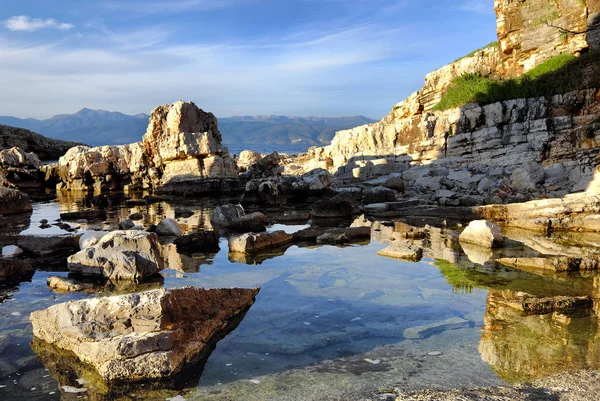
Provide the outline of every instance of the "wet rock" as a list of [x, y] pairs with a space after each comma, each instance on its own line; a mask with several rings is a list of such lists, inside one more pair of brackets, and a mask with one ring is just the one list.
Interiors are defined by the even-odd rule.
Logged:
[[178, 238], [174, 242], [179, 252], [184, 253], [215, 253], [220, 250], [219, 243], [219, 234], [215, 231], [199, 231], [186, 235], [184, 235]]
[[10, 245], [2, 247], [2, 256], [3, 258], [7, 258], [16, 257], [22, 254], [23, 254], [23, 250], [17, 246], [15, 245]]
[[470, 326], [470, 322], [462, 318], [456, 316], [443, 321], [409, 328], [405, 329], [403, 334], [406, 339], [419, 339], [426, 338], [432, 335], [440, 333], [444, 331], [456, 329], [466, 328]]
[[305, 223], [309, 220], [311, 216], [309, 212], [291, 211], [287, 211], [283, 214], [275, 217], [272, 219], [278, 223], [288, 224], [293, 223]]
[[34, 272], [34, 268], [30, 263], [26, 261], [13, 258], [0, 258], [0, 283], [7, 282], [13, 283], [22, 281], [26, 280], [32, 276]]
[[138, 231], [114, 231], [101, 238], [98, 243], [79, 252], [68, 258], [68, 267], [71, 272], [88, 276], [97, 276], [117, 280], [121, 279], [132, 280], [138, 279], [156, 274], [164, 268], [164, 262], [162, 258], [160, 245], [156, 234]]
[[81, 282], [81, 281], [71, 278], [55, 276], [48, 277], [47, 283], [48, 287], [57, 292], [77, 292], [89, 290], [93, 289], [94, 285], [90, 283]]
[[366, 226], [362, 226], [358, 227], [352, 227], [337, 229], [331, 229], [326, 231], [315, 239], [318, 244], [334, 244], [336, 245], [349, 243], [362, 240], [370, 239], [371, 235], [371, 228]]
[[378, 255], [398, 259], [414, 262], [421, 260], [423, 256], [423, 249], [415, 244], [414, 242], [408, 240], [394, 239], [389, 246], [377, 252]]
[[171, 218], [166, 218], [159, 222], [156, 228], [156, 233], [160, 236], [169, 236], [178, 237], [184, 234], [184, 231], [176, 220]]
[[304, 242], [302, 241], [311, 242], [316, 242], [317, 238], [325, 233], [328, 229], [324, 227], [310, 227], [293, 233], [293, 240], [296, 242]]
[[0, 187], [0, 215], [10, 215], [31, 212], [33, 209], [28, 195], [18, 190], [4, 187]]
[[232, 237], [229, 240], [229, 251], [235, 253], [252, 254], [266, 249], [279, 247], [292, 242], [293, 236], [283, 231], [273, 231], [275, 232], [256, 233], [258, 234], [250, 233]]
[[34, 348], [44, 361], [44, 353], [60, 349], [72, 352], [82, 362], [89, 365], [106, 383], [125, 383], [164, 379], [182, 372], [185, 367], [206, 360], [215, 344], [238, 325], [245, 313], [252, 304], [259, 289], [206, 289], [187, 287], [175, 289], [160, 289], [126, 295], [96, 298], [57, 304], [45, 310], [33, 312], [30, 317], [36, 342]]
[[394, 190], [384, 187], [376, 187], [366, 191], [363, 198], [363, 204], [367, 205], [372, 204], [379, 204], [389, 202], [396, 202], [396, 193]]
[[39, 236], [35, 235], [23, 235], [19, 236], [17, 243], [18, 246], [28, 253], [36, 255], [46, 256], [51, 255], [69, 255], [79, 251], [79, 242], [80, 236], [73, 234], [60, 234], [58, 235]]
[[494, 223], [484, 220], [474, 220], [476, 221], [471, 221], [459, 237], [460, 242], [464, 242], [488, 248], [499, 248], [504, 247], [506, 243], [502, 235], [501, 228]]
[[81, 210], [83, 211], [60, 213], [60, 219], [69, 221], [78, 220], [97, 221], [102, 220], [106, 220], [106, 210]]
[[118, 226], [119, 230], [128, 230], [134, 227], [135, 225], [135, 223], [129, 218], [125, 220], [121, 222], [120, 222]]
[[109, 231], [90, 231], [83, 233], [79, 240], [79, 246], [80, 250], [88, 248], [98, 243], [101, 238], [109, 233]]
[[349, 218], [356, 214], [358, 208], [358, 204], [351, 194], [341, 194], [329, 200], [320, 200], [314, 203], [311, 208], [311, 216], [318, 218]]
[[509, 293], [512, 295], [507, 297], [503, 300], [503, 304], [519, 311], [524, 315], [541, 315], [551, 313], [565, 313], [590, 309], [593, 305], [593, 300], [587, 296], [564, 296], [538, 297], [524, 293]]
[[237, 231], [244, 231], [253, 232], [264, 231], [267, 223], [267, 217], [262, 213], [258, 212], [252, 213], [247, 215], [241, 205], [226, 204], [215, 208], [211, 217], [211, 223], [214, 227], [227, 229]]

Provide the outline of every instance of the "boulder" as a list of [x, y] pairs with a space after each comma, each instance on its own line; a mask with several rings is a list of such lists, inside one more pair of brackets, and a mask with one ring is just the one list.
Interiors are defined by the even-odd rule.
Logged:
[[396, 193], [394, 190], [384, 187], [376, 187], [366, 191], [363, 198], [363, 204], [367, 205], [372, 204], [376, 204], [390, 202], [396, 202]]
[[215, 253], [220, 250], [219, 243], [219, 234], [215, 231], [198, 231], [193, 233], [179, 237], [174, 242], [177, 248], [177, 251], [181, 253]]
[[206, 360], [217, 342], [235, 328], [254, 301], [259, 289], [206, 289], [190, 287], [171, 289], [159, 289], [124, 295], [87, 299], [58, 304], [44, 310], [33, 312], [30, 317], [35, 339], [46, 346], [35, 346], [36, 352], [44, 352], [45, 348], [66, 350], [72, 352], [79, 360], [93, 369], [100, 379], [110, 384], [129, 383], [164, 379], [175, 376], [187, 367]]
[[241, 151], [237, 161], [238, 165], [242, 171], [246, 171], [249, 167], [260, 160], [263, 156], [258, 152], [250, 150]]
[[405, 186], [404, 182], [401, 176], [402, 175], [397, 175], [391, 174], [386, 180], [384, 186], [387, 188], [394, 190], [398, 192], [404, 192]]
[[283, 231], [274, 231], [276, 232], [254, 233], [249, 233], [238, 236], [234, 236], [229, 239], [229, 251], [235, 253], [252, 254], [267, 249], [285, 245], [292, 242], [293, 236]]
[[17, 242], [18, 246], [28, 253], [40, 256], [61, 255], [70, 255], [79, 250], [79, 242], [80, 236], [72, 234], [61, 234], [57, 235], [20, 235]]
[[348, 193], [343, 193], [330, 199], [326, 199], [320, 200], [314, 203], [311, 208], [311, 213], [313, 217], [320, 218], [349, 218], [358, 213], [359, 209], [359, 205], [354, 196]]
[[302, 176], [303, 181], [308, 185], [308, 190], [313, 191], [322, 191], [330, 187], [333, 183], [333, 179], [329, 171], [322, 169], [316, 169]]
[[459, 241], [488, 248], [499, 248], [504, 247], [506, 243], [502, 235], [501, 228], [496, 224], [492, 222], [484, 220], [476, 220], [469, 223], [469, 224], [459, 236]]
[[135, 225], [135, 223], [129, 218], [125, 220], [121, 222], [120, 222], [118, 226], [119, 230], [128, 230], [134, 227]]
[[178, 207], [176, 208], [175, 209], [175, 218], [188, 218], [194, 215], [194, 211], [191, 210], [186, 208]]
[[13, 283], [19, 282], [32, 276], [34, 272], [34, 268], [30, 263], [26, 261], [13, 258], [0, 258], [0, 283], [8, 282]]
[[544, 182], [544, 171], [541, 165], [535, 162], [527, 162], [513, 172], [511, 176], [511, 184], [514, 189], [521, 191], [535, 190], [537, 185]]
[[328, 229], [324, 227], [309, 227], [302, 230], [296, 232], [292, 234], [294, 242], [315, 242], [319, 236], [325, 234]]
[[400, 259], [413, 262], [417, 262], [421, 260], [423, 256], [423, 249], [411, 241], [407, 240], [396, 239], [387, 247], [377, 252], [378, 255], [398, 259]]
[[90, 231], [85, 232], [79, 239], [79, 244], [80, 250], [88, 248], [98, 243], [100, 239], [109, 233], [108, 231]]
[[224, 228], [236, 231], [244, 231], [251, 232], [264, 231], [265, 227], [268, 222], [266, 217], [263, 213], [257, 212], [246, 215], [242, 205], [227, 204], [216, 207], [214, 210], [210, 220], [213, 226], [219, 228]]
[[9, 149], [4, 149], [0, 151], [0, 164], [5, 166], [18, 167], [40, 168], [41, 162], [37, 155], [33, 152], [29, 153], [25, 152], [21, 148], [17, 147], [13, 147]]
[[18, 190], [4, 187], [0, 187], [0, 215], [10, 215], [14, 214], [27, 213], [33, 211], [32, 206], [28, 195]]
[[165, 267], [161, 254], [161, 248], [156, 234], [140, 231], [113, 231], [100, 239], [98, 243], [73, 255], [68, 258], [68, 267], [71, 272], [88, 276], [96, 276], [103, 277], [113, 280], [125, 279], [132, 280], [140, 279], [157, 273]]
[[23, 250], [17, 246], [15, 245], [10, 245], [2, 247], [2, 257], [7, 258], [15, 257], [20, 255], [23, 254]]
[[179, 237], [184, 234], [184, 231], [176, 220], [172, 218], [165, 218], [159, 222], [156, 228], [156, 233], [160, 236], [168, 236]]

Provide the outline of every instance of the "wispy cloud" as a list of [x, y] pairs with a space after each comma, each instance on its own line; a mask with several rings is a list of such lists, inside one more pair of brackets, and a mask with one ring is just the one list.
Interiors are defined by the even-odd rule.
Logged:
[[166, 0], [160, 1], [150, 0], [146, 1], [136, 0], [117, 0], [119, 1], [110, 0], [102, 3], [101, 7], [108, 10], [123, 12], [134, 12], [138, 14], [174, 14], [192, 10], [197, 11], [203, 11], [226, 8], [236, 4], [244, 0]]
[[73, 24], [60, 22], [50, 18], [48, 19], [38, 19], [23, 15], [14, 16], [4, 21], [3, 22], [4, 27], [12, 31], [22, 31], [31, 32], [43, 29], [55, 29], [65, 31], [72, 29], [74, 26]]
[[485, 0], [464, 0], [459, 7], [460, 10], [471, 12], [479, 14], [493, 14], [494, 12], [493, 5], [491, 1]]

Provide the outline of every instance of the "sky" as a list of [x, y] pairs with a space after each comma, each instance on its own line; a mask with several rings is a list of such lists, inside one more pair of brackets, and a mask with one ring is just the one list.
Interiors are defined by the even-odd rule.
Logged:
[[331, 117], [357, 115], [379, 118], [387, 114], [394, 105], [422, 86], [425, 74], [495, 40], [495, 19], [492, 0], [71, 0], [2, 0], [0, 11], [0, 115], [28, 118], [47, 118], [57, 114], [75, 112], [84, 107], [124, 112], [128, 114], [149, 113], [154, 107], [180, 100], [189, 100], [218, 116], [272, 114]]

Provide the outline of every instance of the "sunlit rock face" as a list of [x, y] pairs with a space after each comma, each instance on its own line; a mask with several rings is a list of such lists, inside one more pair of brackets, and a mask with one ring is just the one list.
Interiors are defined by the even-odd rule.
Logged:
[[31, 314], [34, 336], [42, 342], [38, 350], [43, 354], [47, 346], [54, 350], [59, 349], [66, 351], [88, 367], [107, 384], [113, 384], [165, 379], [180, 373], [185, 367], [199, 362], [207, 358], [217, 341], [226, 335], [238, 325], [247, 310], [254, 302], [258, 289], [205, 289], [189, 287], [174, 289], [160, 289], [125, 295], [87, 299], [59, 304]]
[[557, 297], [537, 298], [521, 292], [491, 290], [488, 296], [486, 313], [484, 319], [484, 329], [479, 346], [482, 357], [501, 377], [509, 382], [523, 382], [574, 369], [598, 369], [600, 365], [600, 338], [597, 317], [594, 313], [592, 300], [588, 297]]
[[[56, 177], [60, 180], [58, 189], [80, 190], [143, 189], [156, 189], [178, 183], [199, 184], [202, 191], [202, 184], [210, 180], [235, 179], [238, 175], [238, 169], [234, 158], [229, 155], [221, 143], [222, 139], [214, 115], [204, 111], [191, 102], [179, 101], [171, 105], [160, 106], [152, 111], [147, 130], [141, 141], [133, 144], [116, 146], [104, 146], [93, 148], [82, 146], [72, 148], [59, 160], [58, 164], [49, 169], [47, 178]], [[216, 188], [214, 184], [205, 186], [209, 192]]]

